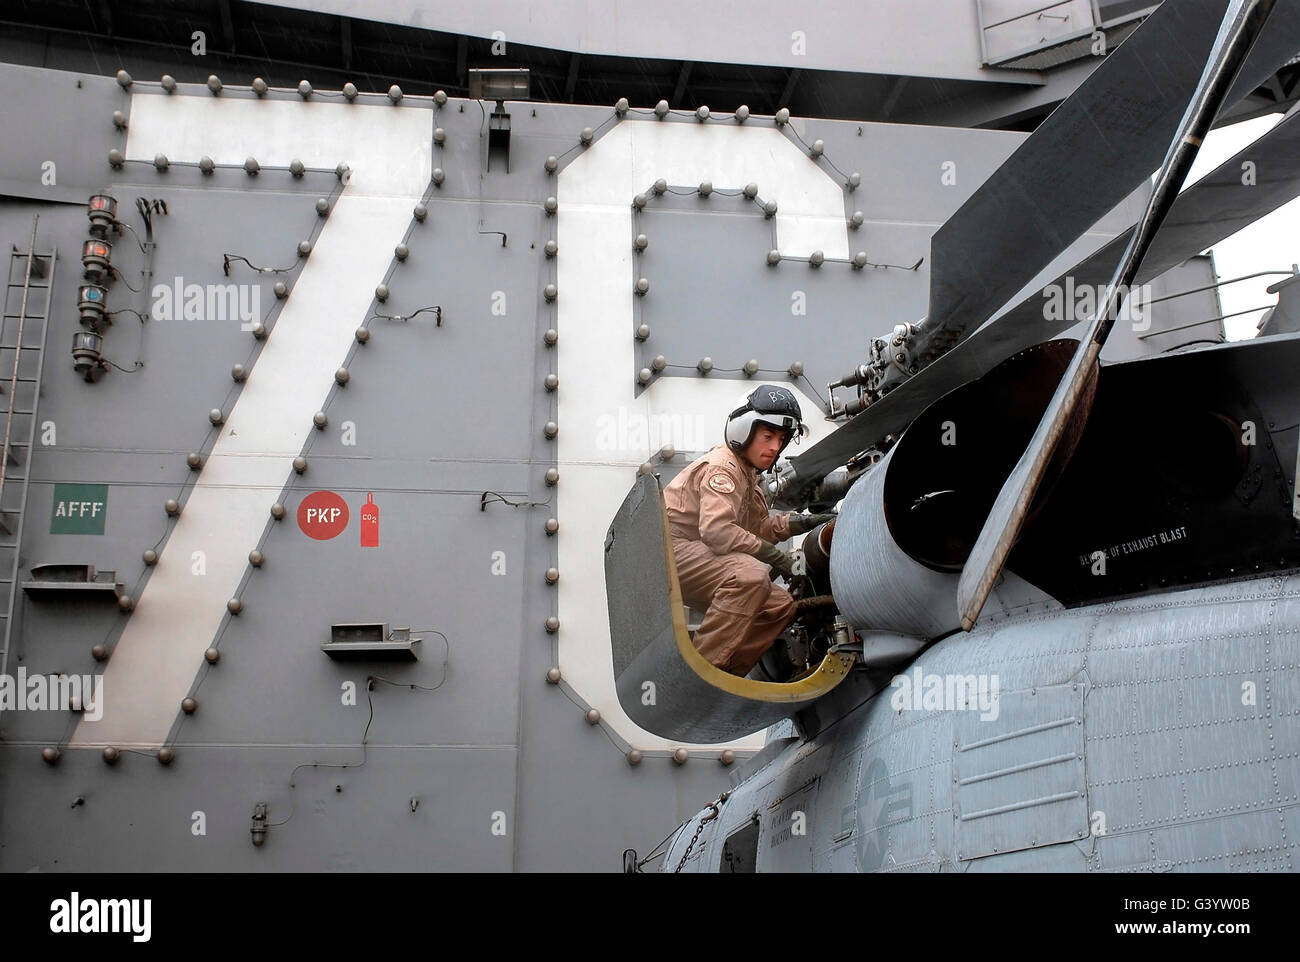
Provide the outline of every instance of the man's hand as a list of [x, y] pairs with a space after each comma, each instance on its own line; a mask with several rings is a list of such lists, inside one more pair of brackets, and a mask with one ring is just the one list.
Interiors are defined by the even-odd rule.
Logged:
[[793, 578], [793, 560], [789, 554], [781, 550], [771, 543], [764, 541], [759, 549], [754, 555], [758, 560], [771, 566], [788, 579]]
[[789, 529], [792, 536], [803, 534], [814, 529], [820, 525], [836, 519], [838, 515], [830, 513], [806, 515], [791, 513], [789, 517]]

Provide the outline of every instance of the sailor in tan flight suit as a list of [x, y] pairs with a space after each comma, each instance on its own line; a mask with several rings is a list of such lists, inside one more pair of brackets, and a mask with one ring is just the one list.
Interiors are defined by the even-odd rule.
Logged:
[[774, 544], [810, 530], [836, 515], [771, 514], [760, 481], [760, 472], [769, 469], [792, 438], [806, 435], [797, 399], [787, 388], [761, 384], [729, 415], [725, 429], [726, 443], [715, 447], [676, 476], [663, 490], [683, 601], [695, 609], [708, 610], [694, 638], [696, 647], [712, 664], [735, 675], [745, 676], [794, 618], [796, 605], [788, 592], [771, 581], [768, 564], [790, 579], [793, 559]]

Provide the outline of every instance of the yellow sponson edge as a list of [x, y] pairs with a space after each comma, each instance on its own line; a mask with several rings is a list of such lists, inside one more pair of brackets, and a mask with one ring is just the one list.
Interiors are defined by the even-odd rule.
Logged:
[[856, 659], [855, 653], [828, 654], [811, 674], [797, 681], [784, 683], [764, 682], [736, 676], [713, 665], [694, 647], [687, 627], [668, 521], [666, 505], [660, 489], [659, 494], [674, 633], [680, 655], [698, 677], [715, 688], [737, 696], [763, 702], [790, 703], [809, 701], [829, 692], [846, 678]]

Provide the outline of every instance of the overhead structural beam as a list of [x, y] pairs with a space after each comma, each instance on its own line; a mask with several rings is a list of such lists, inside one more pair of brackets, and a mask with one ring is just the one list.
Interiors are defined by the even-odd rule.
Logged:
[[689, 61], [683, 61], [671, 101], [672, 104], [681, 104], [685, 91], [693, 66], [693, 62]]
[[100, 28], [106, 37], [112, 37], [114, 29], [114, 22], [112, 6], [110, 0], [98, 0], [97, 6], [100, 23]]
[[801, 69], [795, 67], [791, 71], [787, 79], [785, 87], [776, 106], [780, 107], [784, 106], [788, 107], [796, 85], [801, 74]]
[[581, 55], [575, 52], [571, 55], [569, 65], [568, 73], [564, 90], [564, 101], [569, 103], [573, 102], [579, 70]]
[[232, 11], [230, 0], [218, 0], [218, 8], [220, 16], [223, 41], [227, 51], [235, 52], [235, 36]]
[[344, 16], [340, 18], [340, 41], [342, 65], [344, 69], [351, 69], [353, 49], [352, 44], [351, 18]]
[[900, 76], [895, 79], [881, 107], [880, 120], [885, 121], [889, 120], [900, 97], [909, 80], [907, 76]]

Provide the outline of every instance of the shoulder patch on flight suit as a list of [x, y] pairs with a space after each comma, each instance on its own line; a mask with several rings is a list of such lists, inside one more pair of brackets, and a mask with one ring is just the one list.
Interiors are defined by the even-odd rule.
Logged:
[[735, 489], [735, 483], [727, 474], [720, 472], [716, 472], [709, 477], [708, 482], [709, 487], [720, 493], [727, 494], [732, 493]]

